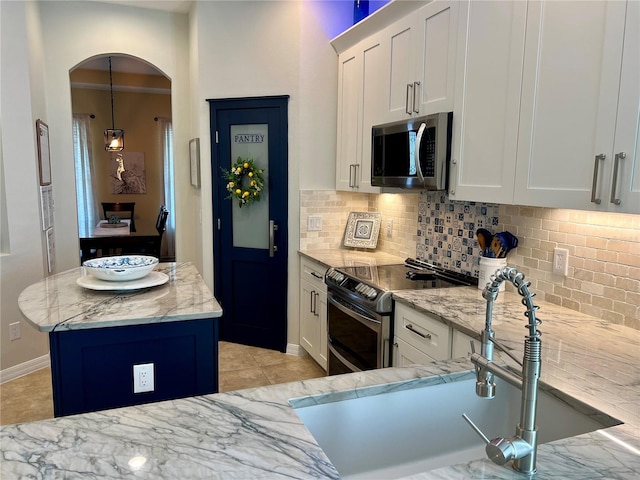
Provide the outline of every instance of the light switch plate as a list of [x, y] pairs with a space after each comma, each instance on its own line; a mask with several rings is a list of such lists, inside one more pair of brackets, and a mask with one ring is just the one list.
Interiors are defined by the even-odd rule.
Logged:
[[322, 229], [322, 217], [320, 216], [309, 216], [308, 219], [307, 230], [310, 231], [321, 231]]

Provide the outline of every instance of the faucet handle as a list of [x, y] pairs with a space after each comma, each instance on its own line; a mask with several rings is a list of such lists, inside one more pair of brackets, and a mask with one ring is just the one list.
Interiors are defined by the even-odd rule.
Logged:
[[484, 434], [480, 429], [466, 414], [467, 413], [463, 413], [462, 416], [463, 418], [469, 425], [483, 440], [486, 444], [490, 444], [491, 441]]
[[486, 444], [485, 450], [489, 459], [496, 464], [502, 465], [514, 459], [521, 458], [530, 453], [533, 449], [529, 443], [518, 437], [514, 437], [506, 439], [499, 437], [489, 440], [474, 422], [463, 412], [462, 417], [483, 440]]

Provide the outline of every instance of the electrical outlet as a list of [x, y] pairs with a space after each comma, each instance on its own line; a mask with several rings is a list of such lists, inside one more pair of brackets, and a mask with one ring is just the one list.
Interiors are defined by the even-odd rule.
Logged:
[[553, 269], [553, 273], [556, 274], [566, 276], [568, 275], [568, 266], [569, 252], [567, 249], [559, 248], [554, 248]]
[[309, 216], [308, 219], [307, 230], [310, 231], [321, 231], [322, 229], [322, 217], [320, 216]]
[[9, 337], [10, 341], [13, 341], [18, 339], [22, 336], [21, 335], [20, 321], [9, 324]]
[[152, 363], [145, 364], [133, 365], [133, 393], [151, 392], [154, 391], [154, 364]]
[[387, 222], [387, 237], [392, 237], [393, 227], [393, 219], [389, 219]]

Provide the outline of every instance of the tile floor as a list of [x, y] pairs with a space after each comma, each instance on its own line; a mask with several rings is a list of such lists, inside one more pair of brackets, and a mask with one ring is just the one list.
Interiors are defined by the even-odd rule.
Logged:
[[[325, 376], [326, 372], [308, 356], [300, 357], [284, 354], [277, 351], [220, 341], [219, 346], [219, 391], [224, 392]], [[0, 385], [0, 425], [4, 425], [53, 418], [51, 375], [50, 368], [46, 368]]]

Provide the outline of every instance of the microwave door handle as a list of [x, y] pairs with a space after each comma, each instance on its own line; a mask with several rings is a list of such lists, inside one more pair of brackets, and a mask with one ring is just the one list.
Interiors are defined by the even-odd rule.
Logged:
[[420, 126], [417, 133], [416, 140], [416, 147], [414, 150], [414, 159], [416, 167], [416, 172], [421, 184], [424, 185], [425, 181], [421, 168], [420, 161], [420, 151], [421, 147], [422, 137], [426, 128], [426, 124], [423, 122]]

